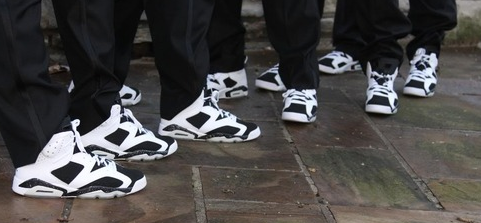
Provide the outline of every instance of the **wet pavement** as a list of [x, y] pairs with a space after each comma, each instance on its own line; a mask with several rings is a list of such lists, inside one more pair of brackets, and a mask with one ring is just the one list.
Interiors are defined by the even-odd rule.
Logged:
[[[467, 49], [445, 49], [441, 55], [438, 87], [434, 98], [424, 99], [402, 96], [402, 87], [408, 71], [407, 61], [403, 66], [395, 83], [395, 89], [399, 94], [400, 108], [397, 114], [391, 116], [369, 115], [364, 112], [366, 78], [359, 72], [336, 75], [321, 75], [321, 85], [318, 90], [319, 110], [316, 122], [312, 124], [287, 123], [280, 120], [282, 94], [255, 89], [254, 82], [256, 76], [277, 62], [273, 51], [249, 50], [247, 67], [249, 82], [249, 96], [241, 99], [220, 101], [221, 107], [246, 120], [256, 122], [261, 128], [261, 138], [250, 142], [233, 144], [179, 141], [179, 150], [169, 158], [152, 162], [121, 162], [125, 166], [142, 170], [147, 175], [148, 185], [144, 190], [131, 196], [109, 200], [55, 199], [37, 199], [18, 196], [11, 191], [11, 182], [14, 172], [3, 141], [0, 141], [0, 223], [21, 222], [55, 222], [96, 223], [111, 222], [248, 223], [252, 222], [273, 223], [349, 223], [438, 222], [481, 223], [481, 50]], [[159, 77], [151, 58], [134, 59], [127, 84], [141, 89], [143, 97], [141, 103], [131, 108], [138, 120], [151, 130], [157, 131], [159, 119]]]

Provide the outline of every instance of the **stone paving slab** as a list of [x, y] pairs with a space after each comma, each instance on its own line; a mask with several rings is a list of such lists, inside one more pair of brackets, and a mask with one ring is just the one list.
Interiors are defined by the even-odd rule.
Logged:
[[339, 223], [404, 223], [408, 222], [425, 223], [462, 223], [481, 222], [481, 215], [477, 215], [440, 211], [430, 211], [406, 210], [383, 208], [355, 207], [335, 206], [331, 206], [330, 209], [336, 217], [336, 222]]
[[[248, 66], [249, 96], [243, 99], [219, 101], [220, 106], [246, 120], [255, 122], [261, 127], [262, 136], [254, 141], [234, 144], [179, 141], [179, 151], [170, 157], [156, 162], [120, 162], [126, 166], [142, 170], [148, 178], [148, 185], [143, 191], [128, 197], [110, 200], [56, 199], [37, 199], [21, 197], [11, 192], [11, 181], [14, 171], [0, 136], [0, 207], [0, 223], [21, 222], [177, 222], [181, 223], [242, 222], [321, 222], [367, 222], [418, 222], [481, 223], [481, 178], [480, 174], [481, 104], [481, 52], [473, 50], [444, 50], [441, 59], [439, 90], [433, 98], [417, 99], [400, 95], [401, 106], [398, 114], [391, 116], [368, 115], [364, 111], [366, 77], [360, 72], [332, 75], [322, 74], [319, 91], [319, 114], [316, 122], [308, 125], [283, 122], [279, 119], [282, 105], [282, 93], [259, 90], [254, 87], [255, 77], [278, 61], [273, 50], [248, 51]], [[142, 58], [133, 61], [127, 84], [142, 89], [143, 98], [140, 104], [130, 108], [138, 119], [147, 128], [157, 132], [159, 122], [160, 92], [159, 77], [151, 58]], [[405, 62], [394, 87], [400, 93], [408, 68]], [[69, 74], [59, 74], [52, 77], [65, 83], [69, 81]]]
[[418, 188], [410, 177], [388, 151], [359, 149], [355, 148], [349, 149], [321, 148], [314, 150], [300, 147], [300, 154], [305, 164], [311, 172], [311, 175], [316, 185], [319, 189], [319, 195], [328, 203], [334, 205], [359, 206], [384, 207], [410, 209], [431, 210], [436, 208]]
[[476, 148], [480, 148], [481, 142], [481, 133], [477, 132], [418, 128], [396, 127], [383, 127], [379, 127], [383, 133], [402, 156], [410, 165], [418, 175], [425, 179], [468, 179], [477, 180], [481, 179], [481, 150]]

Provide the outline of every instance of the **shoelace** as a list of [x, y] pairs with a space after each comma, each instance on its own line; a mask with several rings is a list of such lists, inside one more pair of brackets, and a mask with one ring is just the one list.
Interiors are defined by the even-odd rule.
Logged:
[[235, 116], [229, 112], [222, 109], [218, 107], [219, 96], [219, 92], [217, 90], [213, 89], [209, 89], [210, 93], [205, 98], [204, 96], [204, 101], [209, 105], [219, 111], [220, 114], [222, 118], [225, 118], [236, 119], [236, 116]]
[[116, 163], [110, 160], [104, 158], [106, 157], [101, 157], [96, 154], [87, 153], [85, 149], [81, 140], [81, 137], [78, 131], [77, 132], [77, 128], [80, 124], [80, 122], [78, 119], [71, 122], [72, 130], [74, 133], [75, 139], [75, 143], [76, 143], [78, 148], [80, 151], [89, 155], [95, 160], [97, 165], [100, 166], [106, 167], [110, 169], [115, 169], [116, 167]]
[[288, 97], [292, 97], [293, 99], [297, 99], [303, 97], [301, 98], [311, 99], [311, 95], [308, 93], [304, 91], [306, 90], [299, 91], [295, 89], [290, 89], [288, 90], [282, 94], [284, 100]]
[[134, 123], [135, 125], [138, 129], [139, 133], [146, 134], [152, 131], [145, 129], [142, 125], [134, 116], [130, 109], [122, 108], [121, 115], [127, 119], [128, 120]]
[[373, 73], [371, 77], [373, 79], [374, 79], [377, 84], [377, 85], [372, 86], [371, 89], [377, 88], [376, 89], [376, 91], [381, 92], [386, 94], [392, 91], [389, 87], [388, 85], [389, 81], [392, 81], [392, 77], [389, 75], [380, 74], [376, 73]]
[[[434, 69], [436, 68], [431, 67], [430, 60], [430, 56], [425, 54], [421, 54], [423, 55], [417, 56], [410, 61], [410, 65], [414, 65], [416, 68], [415, 70], [411, 71], [411, 74], [413, 78], [417, 78], [423, 81], [431, 76], [430, 73], [423, 72], [426, 68], [430, 68]], [[433, 72], [432, 74], [436, 77], [435, 73]]]
[[267, 73], [278, 73], [279, 68], [279, 64], [277, 64], [275, 65], [266, 71], [265, 70], [264, 74]]

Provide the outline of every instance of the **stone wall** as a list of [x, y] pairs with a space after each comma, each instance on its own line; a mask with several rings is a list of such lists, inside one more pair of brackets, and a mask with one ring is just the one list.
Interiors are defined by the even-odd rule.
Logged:
[[[457, 0], [458, 10], [458, 16], [459, 22], [457, 27], [448, 33], [445, 41], [445, 45], [454, 46], [473, 46], [478, 45], [481, 49], [481, 0]], [[248, 31], [246, 37], [248, 43], [248, 47], [256, 48], [257, 47], [264, 47], [268, 45], [265, 30], [265, 24], [262, 17], [263, 13], [261, 4], [261, 0], [244, 0], [242, 13], [244, 18], [244, 23]], [[41, 24], [45, 31], [46, 35], [46, 40], [53, 52], [57, 51], [61, 45], [55, 30], [56, 24], [50, 0], [41, 1], [44, 9]], [[324, 15], [321, 22], [322, 34], [320, 48], [331, 48], [330, 41], [336, 0], [325, 0]], [[151, 41], [150, 35], [146, 24], [144, 15], [143, 22], [139, 27], [139, 31], [135, 43], [147, 43]], [[410, 5], [408, 0], [400, 0], [400, 6], [406, 13]]]

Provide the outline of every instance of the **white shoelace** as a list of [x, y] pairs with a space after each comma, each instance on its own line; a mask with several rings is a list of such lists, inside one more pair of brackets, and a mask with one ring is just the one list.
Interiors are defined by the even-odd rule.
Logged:
[[211, 89], [211, 94], [204, 98], [204, 101], [208, 101], [209, 104], [217, 110], [218, 110], [222, 118], [227, 118], [235, 120], [236, 118], [236, 116], [227, 111], [224, 110], [218, 107], [219, 96], [219, 92], [217, 90], [213, 89]]
[[106, 157], [101, 157], [95, 154], [87, 153], [85, 149], [81, 140], [81, 137], [78, 131], [77, 132], [77, 128], [80, 124], [80, 122], [78, 119], [71, 121], [72, 131], [74, 132], [75, 142], [76, 143], [78, 148], [80, 151], [89, 155], [95, 160], [98, 166], [103, 166], [113, 170], [116, 168], [116, 163], [110, 160], [104, 158]]
[[[423, 70], [429, 67], [433, 69], [434, 70], [435, 68], [436, 67], [431, 67], [430, 60], [430, 56], [425, 54], [423, 54], [417, 56], [410, 61], [410, 65], [414, 66], [417, 68], [409, 73], [414, 77], [412, 78], [417, 78], [423, 81], [428, 78], [432, 77], [432, 75], [429, 75], [432, 73], [423, 72]], [[424, 66], [424, 69], [420, 69], [419, 66]], [[433, 73], [432, 74], [435, 75], [434, 71]]]
[[393, 91], [390, 89], [389, 85], [388, 85], [390, 81], [393, 81], [391, 76], [390, 75], [386, 75], [375, 73], [370, 77], [373, 78], [375, 80], [376, 84], [369, 89], [375, 89], [375, 91], [387, 94]]
[[151, 131], [144, 128], [142, 124], [137, 120], [130, 109], [122, 108], [121, 115], [129, 120], [133, 122], [138, 129], [139, 132], [145, 134], [150, 133]]
[[264, 74], [267, 73], [278, 73], [279, 68], [279, 64], [277, 64], [275, 65], [266, 71], [265, 70]]

